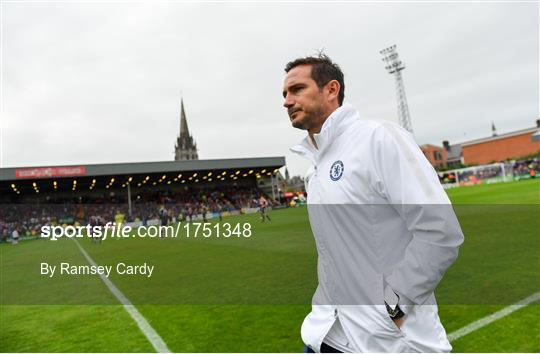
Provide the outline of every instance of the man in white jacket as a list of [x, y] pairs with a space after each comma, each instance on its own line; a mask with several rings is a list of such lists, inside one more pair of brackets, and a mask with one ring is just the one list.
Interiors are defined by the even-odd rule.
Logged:
[[301, 333], [307, 352], [448, 352], [452, 349], [438, 315], [434, 292], [445, 271], [453, 262], [463, 241], [463, 235], [450, 202], [440, 184], [437, 175], [409, 133], [391, 122], [362, 120], [352, 106], [344, 104], [344, 79], [341, 69], [325, 55], [297, 59], [287, 64], [283, 91], [284, 103], [293, 126], [308, 131], [308, 136], [291, 150], [313, 163], [306, 177], [309, 217], [318, 252], [318, 286], [312, 301], [312, 310], [303, 323]]

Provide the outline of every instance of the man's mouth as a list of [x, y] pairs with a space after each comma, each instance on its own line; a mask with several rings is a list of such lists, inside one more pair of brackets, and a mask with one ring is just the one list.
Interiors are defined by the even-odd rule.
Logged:
[[300, 109], [295, 109], [297, 110], [294, 110], [290, 112], [289, 111], [289, 116], [291, 120], [295, 117], [292, 116], [295, 116], [293, 115], [300, 111]]

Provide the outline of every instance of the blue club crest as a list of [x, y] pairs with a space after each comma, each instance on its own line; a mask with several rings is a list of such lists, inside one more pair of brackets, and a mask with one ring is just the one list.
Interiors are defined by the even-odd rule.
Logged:
[[344, 171], [344, 165], [342, 161], [338, 160], [332, 164], [332, 165], [330, 169], [330, 176], [331, 180], [335, 181], [339, 180], [342, 176]]

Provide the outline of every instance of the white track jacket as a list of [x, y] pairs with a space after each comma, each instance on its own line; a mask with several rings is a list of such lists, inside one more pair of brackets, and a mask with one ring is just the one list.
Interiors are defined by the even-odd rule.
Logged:
[[[344, 105], [332, 113], [325, 122], [319, 134], [314, 135], [318, 150], [311, 142], [309, 136], [290, 150], [311, 160], [312, 165], [306, 176], [309, 218], [318, 251], [318, 286], [312, 301], [312, 310], [303, 323], [301, 331], [303, 342], [317, 352], [334, 322], [338, 318], [346, 338], [346, 346], [352, 352], [447, 352], [452, 349], [438, 315], [434, 292], [445, 271], [453, 262], [463, 241], [463, 234], [449, 200], [439, 181], [438, 176], [408, 132], [391, 122], [361, 120], [357, 111], [351, 105]], [[406, 314], [402, 327], [398, 328], [390, 318], [384, 304], [385, 296], [389, 290], [400, 297], [399, 304]]]

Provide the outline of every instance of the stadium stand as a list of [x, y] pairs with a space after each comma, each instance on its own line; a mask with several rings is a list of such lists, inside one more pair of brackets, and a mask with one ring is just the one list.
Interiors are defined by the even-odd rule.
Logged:
[[[185, 220], [202, 220], [234, 213], [255, 212], [259, 205], [259, 197], [264, 196], [274, 207], [280, 204], [272, 183], [280, 167], [284, 165], [284, 157], [272, 158], [182, 161], [115, 165], [92, 165], [72, 167], [24, 168], [0, 169], [0, 241], [8, 240], [15, 229], [24, 238], [38, 237], [42, 225], [64, 225], [105, 223], [120, 220], [141, 225], [163, 218], [163, 214], [172, 221]], [[272, 193], [262, 189], [259, 185], [272, 186]], [[64, 175], [59, 172], [63, 168]]]
[[524, 159], [506, 163], [498, 163], [487, 165], [474, 166], [450, 171], [439, 172], [439, 178], [444, 187], [451, 187], [465, 185], [471, 185], [483, 183], [492, 183], [531, 178], [535, 178], [540, 171], [540, 165], [536, 156], [535, 158]]

